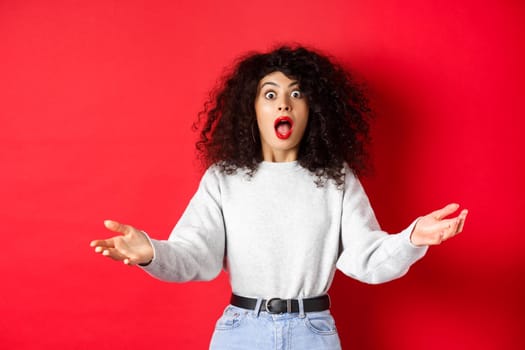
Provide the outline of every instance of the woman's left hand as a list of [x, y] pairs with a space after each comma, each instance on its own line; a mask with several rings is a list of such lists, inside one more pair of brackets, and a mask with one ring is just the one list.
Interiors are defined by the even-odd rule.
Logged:
[[449, 204], [443, 208], [435, 211], [423, 217], [418, 220], [410, 238], [412, 243], [417, 246], [430, 245], [439, 245], [444, 241], [458, 234], [462, 231], [469, 210], [463, 209], [457, 217], [446, 219], [445, 218], [455, 212], [459, 208], [459, 204]]

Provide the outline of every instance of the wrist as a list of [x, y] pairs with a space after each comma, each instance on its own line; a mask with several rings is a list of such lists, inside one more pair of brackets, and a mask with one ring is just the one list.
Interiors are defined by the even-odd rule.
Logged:
[[144, 267], [150, 265], [153, 260], [154, 259], [149, 260], [148, 262], [144, 263], [140, 263], [137, 265]]
[[412, 231], [410, 232], [409, 239], [410, 243], [415, 246], [418, 247], [424, 246], [423, 245], [420, 241], [419, 236], [419, 232], [418, 225], [421, 218], [418, 218], [415, 222]]
[[153, 261], [155, 257], [155, 251], [153, 243], [150, 238], [148, 234], [144, 231], [141, 231], [147, 241], [147, 245], [148, 247], [145, 251], [144, 258], [145, 256], [145, 261], [137, 264], [138, 265], [142, 267], [144, 267], [150, 265]]

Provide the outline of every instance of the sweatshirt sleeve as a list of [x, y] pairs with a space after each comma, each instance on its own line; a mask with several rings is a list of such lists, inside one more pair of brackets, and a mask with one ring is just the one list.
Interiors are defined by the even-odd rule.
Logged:
[[220, 190], [218, 177], [214, 169], [210, 168], [205, 173], [195, 194], [167, 240], [160, 240], [150, 239], [154, 249], [154, 257], [150, 264], [142, 268], [148, 273], [154, 277], [165, 281], [182, 282], [193, 280], [211, 280], [219, 274], [223, 266], [225, 246], [225, 229], [220, 199]]
[[410, 240], [411, 233], [417, 221], [416, 219], [408, 228], [397, 234], [389, 234], [381, 230], [367, 196], [360, 182], [352, 172], [347, 168], [343, 200], [341, 235], [342, 250], [337, 262], [337, 268], [347, 275], [363, 282], [373, 284], [384, 283], [403, 276], [412, 264], [424, 256], [428, 247], [418, 247], [412, 244]]

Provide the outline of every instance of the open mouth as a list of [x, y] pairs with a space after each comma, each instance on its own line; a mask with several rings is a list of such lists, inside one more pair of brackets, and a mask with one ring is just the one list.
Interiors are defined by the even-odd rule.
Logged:
[[286, 116], [281, 116], [275, 120], [274, 125], [276, 136], [280, 139], [287, 139], [291, 136], [293, 128], [293, 122], [291, 118]]

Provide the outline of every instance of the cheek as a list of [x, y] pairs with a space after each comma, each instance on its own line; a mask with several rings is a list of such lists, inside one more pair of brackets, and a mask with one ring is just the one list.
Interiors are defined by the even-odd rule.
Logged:
[[306, 128], [308, 122], [309, 116], [309, 110], [307, 106], [305, 106], [305, 107], [301, 109], [300, 116], [301, 117], [297, 118], [297, 127], [303, 132]]
[[307, 117], [302, 119], [297, 123], [296, 128], [296, 130], [300, 133], [301, 137], [303, 136], [307, 125], [308, 118]]
[[264, 105], [258, 105], [255, 110], [256, 114], [256, 118], [259, 126], [259, 128], [264, 129], [263, 128], [271, 126], [273, 127], [272, 109], [270, 107], [263, 104]]

